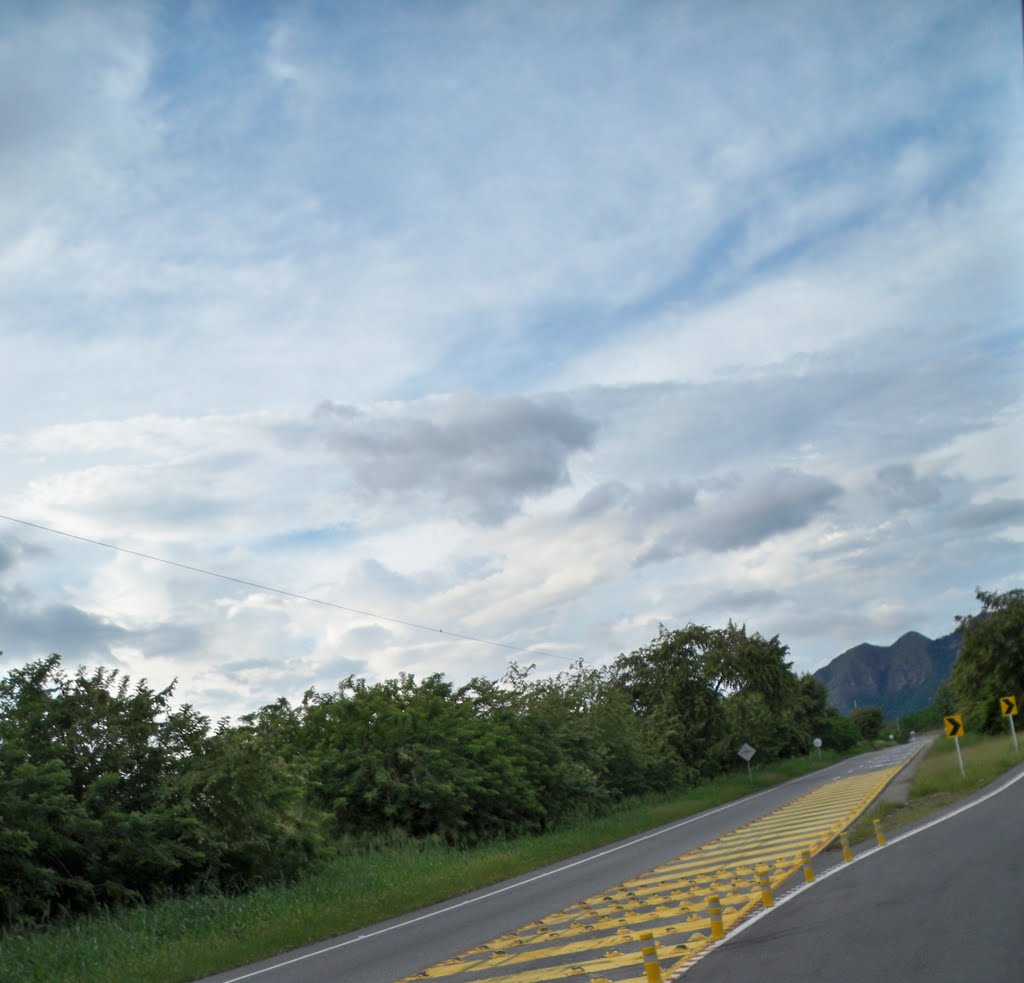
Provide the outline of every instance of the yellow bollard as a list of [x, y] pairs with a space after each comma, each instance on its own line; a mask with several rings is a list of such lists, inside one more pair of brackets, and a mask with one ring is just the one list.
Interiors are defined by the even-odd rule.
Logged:
[[881, 847], [886, 845], [886, 839], [881, 829], [880, 820], [876, 818], [873, 821], [877, 845]]
[[811, 857], [809, 849], [802, 851], [803, 865], [803, 870], [805, 882], [810, 883], [814, 881], [815, 877], [813, 869], [811, 865]]
[[840, 841], [842, 848], [843, 858], [846, 863], [852, 861], [853, 857], [849, 842], [849, 835], [846, 831], [840, 834]]
[[651, 932], [640, 933], [639, 938], [643, 944], [642, 951], [647, 983], [664, 983], [657, 955], [657, 947]]
[[707, 898], [707, 903], [709, 911], [711, 935], [712, 940], [720, 940], [724, 938], [724, 928], [722, 918], [722, 910], [719, 896], [712, 895]]
[[766, 908], [774, 906], [774, 900], [770, 882], [769, 873], [767, 868], [762, 867], [758, 869], [758, 879], [761, 892], [762, 903]]

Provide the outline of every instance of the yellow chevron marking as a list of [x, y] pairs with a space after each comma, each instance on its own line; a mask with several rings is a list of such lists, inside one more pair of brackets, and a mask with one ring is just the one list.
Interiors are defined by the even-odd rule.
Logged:
[[662, 866], [538, 920], [398, 982], [435, 979], [453, 983], [542, 983], [598, 973], [610, 982], [644, 981], [639, 932], [653, 932], [665, 973], [678, 969], [711, 943], [707, 896], [719, 895], [726, 932], [761, 902], [757, 868], [768, 867], [770, 883], [776, 888], [800, 869], [804, 849], [816, 856], [865, 809], [903, 765], [837, 779]]

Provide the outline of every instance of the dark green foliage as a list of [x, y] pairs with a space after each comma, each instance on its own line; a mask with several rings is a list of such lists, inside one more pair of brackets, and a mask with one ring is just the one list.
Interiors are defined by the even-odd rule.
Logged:
[[765, 639], [759, 634], [748, 635], [745, 626], [739, 627], [730, 621], [724, 630], [691, 624], [671, 632], [661, 626], [658, 637], [645, 647], [619, 657], [614, 666], [613, 682], [629, 695], [634, 712], [643, 719], [658, 721], [658, 728], [690, 778], [708, 777], [733, 766], [737, 747], [760, 739], [765, 746], [764, 760], [771, 760], [790, 740], [785, 727], [793, 722], [791, 712], [797, 681], [784, 657], [789, 653], [776, 637]]
[[684, 789], [708, 776], [744, 767], [736, 752], [745, 741], [757, 747], [757, 764], [809, 751], [814, 736], [837, 749], [849, 741], [819, 682], [792, 674], [785, 645], [730, 622], [723, 630], [694, 625], [667, 632], [606, 668], [586, 667], [581, 660], [553, 678], [531, 679], [530, 670], [513, 664], [500, 682], [478, 678], [459, 688], [437, 673], [419, 681], [410, 675], [372, 684], [349, 676], [328, 694], [310, 690], [296, 707], [283, 698], [231, 724], [216, 727], [189, 707], [172, 708], [173, 686], [159, 692], [106, 669], [65, 673], [57, 655], [12, 671], [0, 683], [0, 925], [204, 888], [232, 891], [297, 876], [344, 844], [360, 846], [407, 837], [463, 845], [551, 829], [578, 817], [601, 813], [630, 796]]
[[830, 714], [821, 735], [824, 746], [843, 752], [853, 749], [862, 739], [861, 732], [852, 721], [830, 708]]
[[362, 679], [345, 679], [332, 695], [306, 694], [304, 738], [314, 780], [316, 797], [333, 814], [337, 832], [364, 833], [398, 827], [413, 836], [439, 835], [458, 842], [538, 827], [544, 812], [526, 776], [528, 756], [515, 737], [515, 715], [504, 693], [478, 680], [458, 692], [438, 674], [418, 684], [412, 676], [403, 673], [399, 678], [370, 686]]
[[315, 821], [306, 818], [305, 786], [276, 755], [259, 747], [245, 748], [246, 731], [225, 732], [209, 738], [207, 720], [188, 707], [170, 708], [173, 687], [155, 692], [143, 681], [134, 686], [111, 669], [66, 674], [56, 654], [12, 671], [0, 681], [0, 913], [0, 924], [131, 902], [205, 884], [240, 887], [295, 874], [317, 856], [320, 844]]
[[308, 804], [306, 771], [299, 759], [286, 760], [259, 729], [244, 726], [236, 729], [223, 728], [206, 742], [200, 752], [192, 755], [169, 784], [172, 794], [186, 809], [195, 826], [192, 840], [203, 866], [194, 873], [199, 880], [231, 890], [287, 879], [315, 864], [326, 852], [325, 815]]
[[849, 713], [848, 718], [858, 730], [865, 740], [873, 740], [879, 737], [884, 719], [883, 711], [876, 707], [865, 706], [856, 708]]
[[932, 703], [927, 707], [906, 715], [900, 721], [902, 729], [907, 732], [911, 731], [920, 732], [927, 730], [941, 728], [945, 716], [956, 712], [957, 701], [950, 682], [946, 680], [939, 688]]
[[957, 616], [956, 621], [963, 640], [960, 654], [953, 668], [951, 684], [958, 706], [966, 715], [965, 724], [969, 731], [985, 730], [996, 733], [1006, 726], [1001, 717], [998, 700], [1001, 696], [1014, 695], [1024, 706], [1024, 590], [1016, 589], [1001, 593], [978, 589], [976, 595], [981, 604], [981, 610], [977, 615]]

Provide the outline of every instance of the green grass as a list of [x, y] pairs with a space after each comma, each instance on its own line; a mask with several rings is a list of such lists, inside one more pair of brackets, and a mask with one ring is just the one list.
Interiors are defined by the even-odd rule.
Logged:
[[990, 736], [970, 735], [960, 741], [966, 777], [961, 777], [954, 741], [939, 735], [915, 771], [906, 803], [881, 802], [866, 813], [851, 829], [851, 842], [857, 842], [874, 836], [873, 819], [879, 818], [886, 831], [917, 822], [980, 789], [1008, 770], [1024, 761], [1024, 754], [1014, 752], [1009, 735]]
[[0, 938], [0, 979], [7, 983], [181, 983], [371, 924], [512, 877], [747, 795], [833, 763], [840, 756], [826, 752], [819, 758], [794, 759], [753, 770], [753, 785], [745, 772], [710, 782], [682, 795], [638, 800], [604, 817], [587, 820], [553, 833], [459, 851], [437, 844], [400, 843], [351, 851], [315, 875], [290, 885], [268, 888], [238, 896], [207, 895], [178, 899], [82, 918], [42, 929], [13, 931]]

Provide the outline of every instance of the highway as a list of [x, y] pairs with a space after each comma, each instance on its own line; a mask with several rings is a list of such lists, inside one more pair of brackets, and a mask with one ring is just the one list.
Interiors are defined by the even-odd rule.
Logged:
[[662, 865], [837, 778], [873, 772], [903, 762], [918, 748], [914, 745], [900, 745], [846, 761], [782, 785], [514, 879], [387, 921], [252, 965], [208, 977], [203, 983], [320, 983], [325, 980], [390, 983], [463, 952], [603, 890], [619, 885], [640, 873]]
[[[682, 983], [763, 983], [860, 983], [883, 980], [899, 983], [974, 983], [985, 979], [1016, 983], [1024, 978], [1024, 780], [1019, 780], [1004, 790], [932, 826], [897, 840], [812, 885], [734, 935], [682, 974]], [[1024, 779], [1024, 769], [1009, 776]]]

